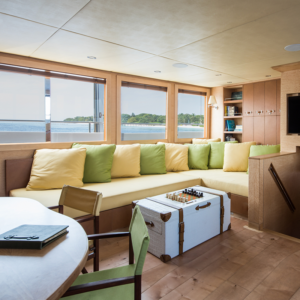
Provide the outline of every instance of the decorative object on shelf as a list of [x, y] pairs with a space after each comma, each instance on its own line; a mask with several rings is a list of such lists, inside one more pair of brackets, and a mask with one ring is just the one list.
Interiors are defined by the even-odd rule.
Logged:
[[242, 100], [243, 97], [242, 92], [243, 91], [238, 91], [240, 92], [232, 92], [231, 94], [231, 98], [226, 98], [225, 101], [236, 100]]
[[208, 106], [210, 107], [214, 107], [212, 108], [218, 109], [217, 101], [216, 100], [215, 96], [211, 95], [209, 99]]
[[236, 141], [236, 139], [232, 137], [231, 136], [230, 141]]
[[226, 132], [227, 131], [234, 131], [235, 127], [235, 121], [233, 120], [226, 120], [227, 128]]
[[229, 134], [228, 133], [225, 137], [226, 142], [227, 141], [228, 141], [232, 140], [230, 139], [233, 138], [233, 136]]
[[235, 129], [233, 130], [236, 132], [242, 132], [243, 130], [243, 125], [236, 125]]

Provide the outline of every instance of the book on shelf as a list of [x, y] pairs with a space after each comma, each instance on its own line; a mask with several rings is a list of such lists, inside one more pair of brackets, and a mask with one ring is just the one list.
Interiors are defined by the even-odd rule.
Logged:
[[226, 120], [225, 125], [225, 131], [234, 131], [235, 127], [235, 121], [233, 120]]
[[225, 110], [224, 112], [225, 116], [237, 116], [242, 114], [238, 112], [238, 107], [236, 106], [225, 106], [224, 110]]
[[231, 93], [231, 97], [229, 98], [225, 98], [225, 101], [229, 101], [242, 100], [242, 91], [238, 92], [233, 92]]
[[242, 132], [243, 126], [241, 125], [236, 125], [235, 130], [233, 131], [238, 132]]

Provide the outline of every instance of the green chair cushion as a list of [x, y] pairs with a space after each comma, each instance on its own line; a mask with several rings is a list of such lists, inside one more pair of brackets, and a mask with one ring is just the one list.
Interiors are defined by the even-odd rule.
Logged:
[[[280, 144], [278, 145], [252, 145], [250, 148], [250, 152], [249, 157], [264, 155], [278, 153], [280, 152]], [[248, 166], [247, 175], [249, 172], [249, 168]]]
[[98, 183], [111, 182], [111, 172], [113, 157], [116, 147], [116, 145], [89, 145], [74, 143], [71, 148], [78, 148], [83, 147], [87, 149], [86, 154], [86, 158], [85, 162], [83, 182], [86, 183]]
[[210, 151], [208, 167], [210, 169], [223, 169], [224, 160], [224, 156], [225, 144], [228, 143], [238, 143], [238, 141], [234, 141], [230, 142], [209, 142], [210, 146], [211, 146]]
[[140, 150], [140, 169], [141, 169], [140, 173], [141, 175], [162, 174], [166, 174], [165, 153], [165, 145], [163, 144], [156, 144], [158, 145], [150, 144], [142, 144]]
[[188, 155], [188, 164], [190, 169], [198, 169], [207, 170], [208, 168], [208, 162], [210, 150], [210, 144], [185, 144], [189, 146]]

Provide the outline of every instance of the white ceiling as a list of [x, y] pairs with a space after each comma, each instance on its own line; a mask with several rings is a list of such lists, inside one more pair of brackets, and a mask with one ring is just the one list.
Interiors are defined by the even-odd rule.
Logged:
[[[118, 72], [210, 87], [223, 85], [262, 80], [268, 75], [279, 77], [280, 73], [270, 68], [276, 65], [300, 61], [300, 52], [286, 52], [284, 46], [300, 42], [300, 0], [142, 0], [13, 0], [0, 0], [0, 51], [54, 61]], [[172, 65], [178, 62], [190, 65], [183, 69], [175, 69]], [[90, 60], [86, 56], [96, 56], [97, 60]], [[158, 69], [162, 73], [154, 73]]]

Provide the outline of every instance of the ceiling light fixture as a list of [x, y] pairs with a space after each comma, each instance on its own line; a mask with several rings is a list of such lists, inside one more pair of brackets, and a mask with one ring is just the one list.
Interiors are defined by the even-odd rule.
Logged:
[[161, 71], [160, 70], [156, 70], [153, 72], [157, 73], [161, 73]]
[[88, 59], [96, 59], [96, 57], [94, 56], [87, 56]]
[[300, 51], [300, 44], [293, 44], [286, 46], [284, 49], [287, 51], [293, 51], [291, 52], [296, 51]]
[[266, 77], [271, 77], [271, 75], [266, 75]]
[[233, 82], [226, 82], [230, 84], [231, 83]]
[[222, 76], [222, 74], [217, 74], [214, 76]]
[[181, 68], [185, 68], [189, 66], [186, 64], [180, 63], [176, 63], [172, 65], [174, 66], [172, 67]]

